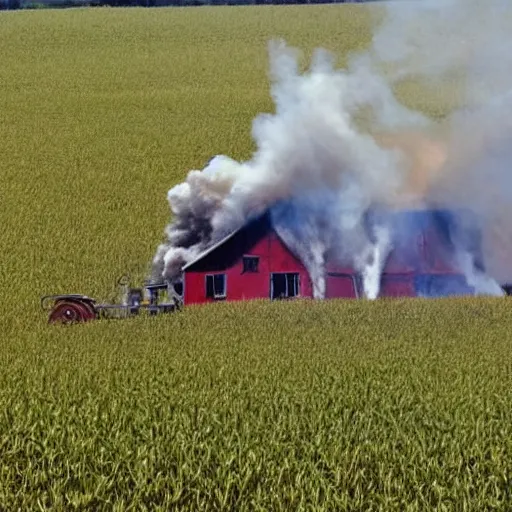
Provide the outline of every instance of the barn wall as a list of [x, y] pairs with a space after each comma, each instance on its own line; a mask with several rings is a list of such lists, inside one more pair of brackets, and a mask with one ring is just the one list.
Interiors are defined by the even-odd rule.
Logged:
[[[292, 255], [275, 233], [272, 231], [259, 239], [243, 232], [215, 250], [202, 261], [184, 273], [184, 304], [215, 302], [220, 299], [206, 298], [206, 274], [226, 274], [226, 288], [227, 296], [225, 300], [245, 300], [270, 297], [270, 276], [272, 272], [298, 272], [300, 281], [300, 295], [304, 297], [312, 297], [311, 283], [307, 272], [299, 260]], [[259, 268], [257, 273], [243, 272], [243, 256], [259, 256]]]
[[[184, 300], [185, 304], [215, 302], [219, 299], [206, 298], [206, 274], [226, 274], [226, 282], [227, 300], [242, 300], [268, 297], [268, 285], [267, 278], [269, 274], [269, 240], [265, 238], [255, 243], [253, 247], [245, 248], [245, 252], [238, 254], [229, 262], [229, 266], [222, 264], [225, 249], [221, 246], [213, 257], [211, 265], [201, 265], [200, 270], [185, 272], [185, 291]], [[244, 255], [259, 256], [259, 271], [255, 273], [243, 273], [243, 266], [242, 259]]]
[[415, 284], [414, 279], [414, 274], [401, 273], [383, 273], [381, 277], [379, 296], [382, 297], [412, 297], [416, 296]]
[[[270, 277], [272, 272], [298, 272], [300, 277], [300, 297], [312, 297], [312, 283], [304, 266], [287, 248], [272, 228], [268, 216], [250, 224], [189, 268], [184, 275], [184, 304], [201, 303], [216, 301], [206, 297], [206, 274], [225, 273], [227, 277], [227, 300], [244, 300], [270, 297]], [[453, 246], [449, 229], [449, 218], [444, 214], [421, 211], [397, 215], [393, 247], [382, 273], [380, 296], [387, 297], [426, 295], [431, 296], [465, 293], [470, 293], [453, 259]], [[355, 298], [363, 295], [361, 278], [353, 268], [335, 263], [329, 258], [326, 268], [326, 298]], [[243, 273], [243, 255], [259, 256], [259, 271], [255, 273]]]
[[358, 298], [359, 294], [359, 288], [356, 276], [356, 274], [352, 272], [353, 273], [327, 273], [326, 278], [326, 289], [325, 298]]
[[270, 273], [275, 272], [295, 272], [299, 273], [300, 287], [300, 297], [312, 297], [312, 284], [308, 272], [300, 261], [290, 252], [276, 233], [273, 230], [269, 236], [269, 253], [272, 257], [269, 257], [269, 272], [267, 280], [267, 297], [269, 296], [270, 290]]

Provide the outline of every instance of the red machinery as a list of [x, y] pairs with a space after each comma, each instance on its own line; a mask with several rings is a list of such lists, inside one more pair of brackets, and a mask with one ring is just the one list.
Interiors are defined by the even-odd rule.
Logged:
[[99, 303], [94, 299], [84, 295], [76, 294], [49, 295], [41, 298], [41, 306], [43, 310], [49, 312], [49, 323], [62, 323], [66, 324], [84, 322], [101, 318], [124, 318], [137, 315], [142, 311], [146, 311], [151, 315], [173, 312], [181, 307], [181, 298], [174, 286], [165, 282], [152, 283], [147, 281], [142, 288], [130, 288], [127, 278], [123, 277], [118, 283], [124, 290], [124, 299], [121, 304]]

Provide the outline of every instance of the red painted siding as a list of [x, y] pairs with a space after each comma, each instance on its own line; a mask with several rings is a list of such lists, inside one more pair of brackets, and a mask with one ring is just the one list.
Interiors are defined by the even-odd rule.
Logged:
[[379, 296], [384, 297], [398, 297], [403, 296], [408, 297], [412, 297], [416, 295], [414, 280], [414, 274], [383, 274], [381, 278], [381, 283]]
[[356, 277], [352, 272], [352, 274], [328, 273], [326, 277], [326, 298], [356, 298], [359, 296], [359, 292]]
[[[219, 300], [206, 297], [206, 276], [213, 274], [226, 274], [226, 298], [221, 300], [235, 301], [262, 298], [270, 298], [271, 272], [290, 272], [299, 274], [299, 297], [312, 297], [312, 288], [308, 273], [302, 264], [288, 249], [273, 230], [260, 227], [254, 233], [242, 231], [226, 242], [189, 269], [184, 272], [184, 304], [192, 304], [212, 302]], [[243, 256], [258, 256], [259, 260], [258, 272], [243, 272]]]
[[[262, 298], [270, 298], [272, 273], [296, 273], [299, 277], [299, 297], [312, 297], [312, 283], [304, 266], [288, 249], [271, 226], [269, 215], [265, 215], [261, 219], [251, 222], [184, 270], [184, 304], [194, 304], [225, 300], [232, 301]], [[456, 279], [443, 279], [449, 275], [461, 277], [452, 260], [451, 247], [442, 230], [434, 227], [426, 221], [422, 225], [417, 219], [413, 220], [419, 224], [402, 239], [393, 241], [393, 249], [389, 255], [382, 273], [380, 296], [389, 297], [444, 294], [444, 287], [452, 292], [465, 289]], [[326, 298], [355, 298], [363, 296], [362, 279], [354, 269], [349, 266], [335, 263], [329, 257], [326, 266]], [[226, 297], [222, 299], [207, 298], [206, 289], [206, 275], [224, 274], [226, 278]], [[243, 256], [255, 256], [259, 258], [258, 272], [244, 272]]]

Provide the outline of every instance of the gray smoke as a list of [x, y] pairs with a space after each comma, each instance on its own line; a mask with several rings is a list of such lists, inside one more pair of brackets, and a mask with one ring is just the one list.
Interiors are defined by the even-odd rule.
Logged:
[[[315, 298], [325, 296], [324, 266], [327, 253], [355, 266], [363, 275], [366, 297], [378, 297], [380, 273], [391, 248], [389, 227], [376, 226], [372, 237], [364, 225], [367, 212], [374, 207], [435, 206], [472, 209], [482, 218], [487, 263], [491, 276], [480, 275], [462, 248], [459, 254], [461, 268], [482, 293], [502, 293], [493, 278], [508, 279], [506, 259], [498, 257], [512, 247], [512, 233], [508, 221], [512, 202], [507, 200], [509, 173], [512, 97], [512, 49], [507, 36], [512, 25], [511, 10], [504, 1], [436, 0], [419, 2], [396, 2], [386, 5], [384, 17], [368, 50], [351, 56], [346, 69], [335, 69], [332, 55], [317, 49], [307, 72], [299, 73], [299, 53], [279, 40], [269, 45], [271, 92], [276, 114], [261, 114], [254, 120], [252, 134], [258, 148], [250, 160], [241, 163], [223, 155], [214, 158], [204, 169], [191, 171], [184, 182], [174, 187], [167, 193], [173, 217], [166, 230], [167, 240], [158, 249], [153, 262], [153, 277], [177, 278], [182, 265], [258, 213], [270, 208], [276, 230], [291, 250], [304, 262], [313, 282]], [[440, 121], [405, 106], [396, 97], [394, 88], [407, 81], [436, 90], [454, 82], [463, 99]]]

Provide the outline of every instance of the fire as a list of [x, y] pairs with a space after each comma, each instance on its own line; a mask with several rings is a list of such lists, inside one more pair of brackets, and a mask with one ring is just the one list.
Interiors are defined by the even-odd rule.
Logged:
[[404, 132], [387, 133], [375, 135], [375, 139], [379, 146], [385, 149], [397, 150], [400, 154], [406, 171], [403, 185], [391, 201], [393, 205], [398, 207], [411, 206], [421, 206], [428, 198], [429, 192], [442, 172], [448, 157], [448, 150], [446, 144], [434, 138], [418, 132], [410, 131]]

